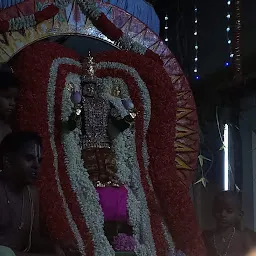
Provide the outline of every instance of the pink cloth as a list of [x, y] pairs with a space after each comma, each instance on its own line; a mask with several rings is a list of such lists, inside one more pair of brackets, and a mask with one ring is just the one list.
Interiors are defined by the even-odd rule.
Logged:
[[127, 222], [128, 218], [127, 209], [127, 203], [128, 193], [125, 187], [124, 186], [116, 188], [112, 187], [96, 188], [97, 191], [99, 195], [99, 201], [102, 208], [102, 210], [104, 214], [104, 220], [107, 221], [116, 221]]

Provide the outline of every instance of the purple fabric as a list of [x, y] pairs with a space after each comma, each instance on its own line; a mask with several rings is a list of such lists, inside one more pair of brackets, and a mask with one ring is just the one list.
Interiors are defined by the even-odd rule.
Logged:
[[102, 208], [102, 210], [104, 214], [104, 220], [107, 221], [114, 221], [127, 222], [128, 220], [127, 207], [127, 203], [128, 193], [125, 187], [124, 186], [116, 188], [112, 187], [110, 187], [96, 188], [97, 191], [99, 195], [99, 201]]

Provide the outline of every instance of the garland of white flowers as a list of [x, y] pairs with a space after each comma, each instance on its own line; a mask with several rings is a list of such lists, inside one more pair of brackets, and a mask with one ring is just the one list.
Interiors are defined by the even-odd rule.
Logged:
[[[37, 23], [34, 13], [30, 15], [19, 17], [13, 18], [9, 20], [9, 30], [12, 31], [14, 30], [15, 31], [23, 29], [27, 29], [31, 27], [34, 27]], [[59, 9], [61, 10], [66, 8], [71, 1], [69, 0], [55, 0], [53, 4], [54, 5]]]
[[[95, 243], [95, 256], [108, 255], [114, 255], [114, 251], [112, 247], [109, 243], [104, 233], [103, 226], [104, 228], [104, 219], [102, 210], [99, 201], [98, 194], [89, 178], [88, 172], [84, 167], [84, 165], [81, 154], [81, 149], [79, 145], [80, 137], [80, 129], [76, 129], [72, 132], [64, 133], [62, 138], [64, 147], [65, 155], [66, 159], [65, 160], [72, 187], [75, 192], [87, 225], [91, 234], [92, 234], [94, 245]], [[66, 122], [73, 111], [72, 107], [73, 105], [71, 99], [71, 93], [69, 90], [68, 85], [63, 92], [62, 111], [62, 121]], [[80, 81], [75, 82], [75, 78], [73, 75], [73, 79], [68, 79], [79, 86], [75, 89], [80, 92], [80, 84], [81, 82], [79, 77], [76, 79]]]
[[[137, 83], [139, 87], [141, 93], [141, 97], [144, 107], [144, 128], [143, 133], [144, 133], [142, 149], [143, 159], [145, 168], [147, 172], [146, 178], [149, 186], [150, 186], [151, 191], [154, 191], [153, 185], [150, 177], [148, 171], [149, 161], [149, 157], [147, 147], [146, 137], [149, 125], [151, 113], [151, 105], [150, 96], [147, 88], [144, 82], [140, 77], [136, 70], [123, 64], [117, 63], [104, 62], [106, 63], [100, 62], [97, 68], [107, 68], [120, 69], [124, 70], [128, 72], [133, 76]], [[161, 225], [163, 230], [164, 236], [170, 249], [174, 248], [174, 244], [170, 233], [163, 218]], [[120, 166], [121, 171], [123, 167], [127, 171], [123, 171], [121, 175], [123, 176], [125, 183], [130, 185], [130, 178], [131, 172], [128, 172], [124, 165], [119, 160]], [[127, 149], [127, 145], [124, 145], [120, 139], [117, 143], [116, 149], [117, 148], [122, 146], [123, 150]], [[130, 134], [127, 134], [127, 140], [129, 141]], [[127, 86], [124, 90], [128, 90]], [[136, 148], [131, 152], [135, 152]], [[135, 144], [132, 145], [135, 147]], [[126, 154], [127, 156], [130, 154]], [[137, 177], [134, 178], [137, 179]]]
[[[103, 226], [104, 224], [104, 220], [102, 211], [98, 201], [98, 195], [94, 187], [90, 181], [86, 170], [84, 167], [81, 157], [81, 149], [79, 146], [79, 133], [77, 129], [76, 131], [67, 134], [63, 134], [63, 142], [65, 153], [65, 161], [72, 188], [75, 193], [83, 215], [89, 230], [92, 235], [93, 241], [95, 245], [95, 255], [100, 256], [105, 255], [114, 256], [114, 251], [104, 234]], [[54, 155], [55, 168], [57, 169], [58, 155], [54, 140], [54, 105], [55, 99], [54, 94], [59, 64], [66, 64], [75, 65], [80, 67], [80, 63], [71, 59], [65, 58], [59, 58], [54, 61], [51, 68], [49, 84], [48, 85], [48, 100], [47, 98], [48, 106], [49, 129], [51, 145]], [[70, 100], [70, 91], [68, 96], [66, 89], [63, 93], [63, 103], [62, 120], [65, 120], [72, 112], [71, 108], [73, 103]], [[74, 222], [70, 222], [71, 229], [75, 231], [74, 235], [77, 241], [79, 250], [81, 255], [85, 255], [84, 242], [81, 238], [78, 229], [74, 230], [75, 224]], [[67, 203], [63, 206], [69, 211]], [[62, 194], [63, 201], [65, 199], [63, 193]]]
[[31, 15], [20, 17], [10, 19], [9, 24], [10, 31], [11, 30], [15, 30], [26, 29], [30, 27], [32, 27], [36, 25], [36, 22], [34, 14]]
[[[149, 212], [145, 195], [141, 184], [139, 167], [136, 156], [135, 134], [134, 130], [129, 129], [122, 133], [114, 140], [113, 145], [116, 155], [118, 174], [121, 181], [125, 184], [128, 191], [128, 211], [131, 224], [134, 230], [134, 236], [137, 242], [136, 254], [142, 256], [155, 256], [156, 252], [150, 224]], [[63, 142], [65, 154], [65, 161], [72, 188], [76, 195], [82, 212], [89, 230], [92, 235], [95, 246], [95, 256], [109, 255], [108, 256], [114, 255], [114, 250], [105, 237], [103, 227], [104, 223], [104, 219], [97, 192], [89, 179], [88, 174], [84, 166], [81, 156], [81, 149], [79, 145], [79, 139], [80, 131], [77, 129], [72, 132], [63, 134]], [[85, 255], [84, 243], [70, 212], [61, 187], [58, 174], [58, 154], [54, 139], [54, 108], [55, 98], [54, 94], [59, 64], [66, 64], [75, 65], [80, 67], [80, 63], [71, 59], [65, 58], [59, 58], [54, 61], [50, 73], [50, 77], [48, 87], [48, 112], [50, 140], [54, 156], [54, 164], [58, 188], [61, 195], [66, 212], [68, 220], [78, 244], [81, 255]], [[130, 73], [135, 79], [140, 90], [144, 108], [144, 137], [146, 136], [147, 131], [150, 119], [150, 97], [146, 86], [135, 69], [119, 63], [102, 62], [97, 65], [97, 68], [105, 68], [120, 69]], [[63, 92], [62, 109], [62, 121], [67, 121], [72, 111], [72, 103], [70, 99], [70, 92], [67, 86]], [[105, 98], [112, 85], [118, 83], [123, 94], [128, 97], [128, 90], [127, 86], [121, 79], [105, 78], [103, 82], [105, 86]], [[79, 76], [70, 74], [67, 78], [66, 82], [77, 86], [76, 90], [79, 90], [80, 80]], [[148, 165], [148, 158], [147, 147], [143, 151], [147, 154], [144, 158], [144, 165]], [[109, 100], [114, 103], [116, 99], [113, 98]], [[144, 148], [146, 145], [146, 139], [144, 138]], [[147, 179], [151, 182], [149, 175]]]
[[85, 248], [84, 243], [77, 226], [73, 218], [71, 213], [62, 188], [58, 170], [58, 152], [55, 144], [54, 133], [54, 126], [55, 118], [54, 114], [55, 96], [55, 88], [58, 70], [59, 66], [62, 64], [77, 64], [74, 60], [66, 58], [60, 58], [55, 60], [52, 64], [50, 71], [50, 75], [48, 85], [47, 95], [48, 123], [48, 129], [50, 136], [50, 142], [54, 158], [54, 163], [53, 163], [55, 170], [55, 178], [57, 183], [57, 187], [60, 195], [62, 199], [63, 207], [66, 213], [66, 216], [72, 231], [77, 242], [78, 248], [82, 255], [85, 255]]
[[[118, 175], [121, 181], [125, 184], [130, 184], [126, 187], [128, 191], [128, 206], [129, 220], [133, 228], [134, 233], [134, 237], [137, 242], [136, 254], [141, 256], [152, 255], [152, 256], [156, 255], [156, 250], [152, 234], [148, 207], [145, 194], [141, 182], [139, 165], [137, 160], [135, 138], [135, 132], [133, 129], [129, 129], [120, 134], [113, 142], [113, 146], [116, 156]], [[98, 69], [117, 69], [126, 71], [134, 78], [139, 88], [144, 107], [144, 111], [143, 115], [144, 121], [144, 128], [147, 129], [150, 121], [151, 103], [149, 93], [145, 84], [135, 69], [121, 63], [109, 62], [100, 62], [97, 66]], [[121, 88], [121, 91], [128, 91], [127, 85], [126, 88]]]

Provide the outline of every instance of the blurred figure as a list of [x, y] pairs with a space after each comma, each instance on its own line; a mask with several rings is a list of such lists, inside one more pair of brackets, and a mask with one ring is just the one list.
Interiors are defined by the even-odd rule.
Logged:
[[243, 256], [247, 254], [254, 245], [252, 235], [245, 230], [241, 230], [241, 224], [243, 213], [241, 207], [241, 203], [238, 194], [232, 191], [223, 191], [216, 195], [213, 205], [213, 215], [216, 221], [216, 229], [211, 231], [204, 231], [204, 238], [208, 253], [209, 256]]
[[16, 100], [18, 96], [19, 88], [19, 84], [17, 79], [13, 73], [11, 71], [1, 70], [0, 73], [0, 142], [2, 141], [4, 137], [12, 131], [11, 128], [11, 124], [10, 126], [12, 114], [14, 113], [16, 105]]
[[251, 250], [246, 256], [256, 256], [256, 248], [255, 248]]

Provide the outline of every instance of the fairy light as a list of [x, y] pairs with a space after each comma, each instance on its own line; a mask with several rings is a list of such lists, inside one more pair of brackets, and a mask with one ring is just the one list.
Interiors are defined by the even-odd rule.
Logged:
[[236, 75], [238, 75], [238, 76], [242, 74], [241, 53], [241, 44], [240, 40], [241, 34], [241, 4], [240, 0], [235, 0], [235, 23], [234, 34], [235, 38], [234, 47], [234, 54], [235, 60], [234, 60]]
[[193, 70], [195, 77], [198, 81], [199, 77], [198, 72], [198, 54], [199, 50], [198, 41], [198, 11], [197, 6], [195, 3], [194, 12], [194, 36], [195, 40], [194, 38], [195, 43], [194, 48], [195, 53], [194, 56], [194, 70]]
[[234, 56], [233, 51], [232, 53], [232, 48], [231, 31], [231, 1], [229, 0], [225, 3], [227, 3], [227, 13], [226, 17], [227, 21], [226, 34], [227, 42], [229, 49], [229, 55], [228, 60], [225, 64], [226, 68], [227, 67], [230, 65], [231, 61]]
[[166, 13], [165, 18], [165, 28], [164, 26], [165, 32], [165, 39], [164, 39], [166, 44], [168, 45], [168, 40], [169, 42], [168, 35], [168, 16]]

